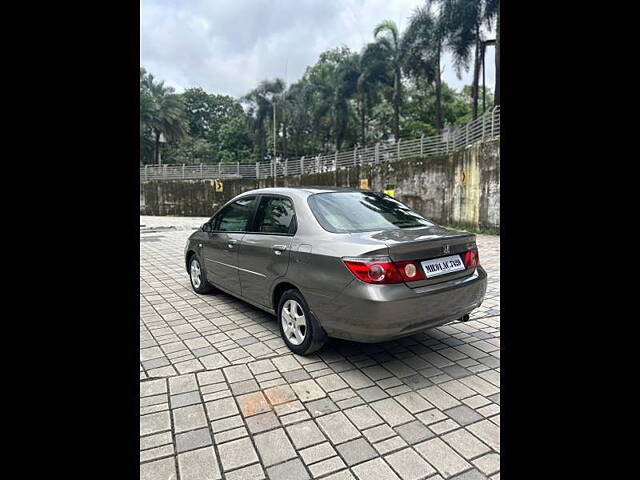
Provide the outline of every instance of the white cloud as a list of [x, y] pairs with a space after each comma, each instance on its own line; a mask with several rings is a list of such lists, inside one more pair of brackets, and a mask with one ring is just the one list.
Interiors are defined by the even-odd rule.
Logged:
[[[266, 78], [285, 77], [289, 84], [301, 77], [306, 67], [315, 63], [322, 51], [344, 44], [354, 51], [360, 51], [365, 44], [373, 40], [372, 31], [376, 24], [385, 19], [395, 20], [403, 31], [414, 8], [424, 4], [423, 0], [210, 0], [141, 0], [140, 63], [157, 78], [181, 91], [186, 88], [199, 86], [210, 92], [240, 96], [254, 88], [259, 81]], [[456, 89], [471, 82], [471, 72], [464, 73], [462, 80], [458, 80], [448, 55], [445, 55], [444, 80]], [[488, 48], [486, 63], [486, 85], [494, 87], [494, 71], [493, 48]]]

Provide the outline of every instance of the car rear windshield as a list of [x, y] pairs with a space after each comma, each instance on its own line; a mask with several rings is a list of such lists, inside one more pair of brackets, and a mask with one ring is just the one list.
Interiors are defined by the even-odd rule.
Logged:
[[419, 227], [424, 226], [430, 226], [434, 224], [400, 202], [387, 195], [370, 192], [331, 192], [311, 195], [308, 199], [310, 207], [318, 221], [324, 229], [336, 233], [345, 233]]

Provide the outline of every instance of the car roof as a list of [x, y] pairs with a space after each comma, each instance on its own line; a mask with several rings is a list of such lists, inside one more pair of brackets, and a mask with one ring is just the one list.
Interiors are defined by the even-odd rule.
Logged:
[[342, 187], [312, 186], [306, 187], [271, 187], [258, 189], [245, 192], [242, 195], [257, 194], [278, 194], [285, 195], [295, 193], [307, 196], [319, 193], [342, 192], [356, 192], [369, 191], [354, 188]]

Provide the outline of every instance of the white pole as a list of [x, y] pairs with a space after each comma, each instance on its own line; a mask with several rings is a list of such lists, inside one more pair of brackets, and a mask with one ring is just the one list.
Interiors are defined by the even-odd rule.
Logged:
[[274, 95], [273, 102], [273, 135], [274, 143], [273, 147], [274, 155], [274, 160], [276, 157], [276, 108], [275, 97]]

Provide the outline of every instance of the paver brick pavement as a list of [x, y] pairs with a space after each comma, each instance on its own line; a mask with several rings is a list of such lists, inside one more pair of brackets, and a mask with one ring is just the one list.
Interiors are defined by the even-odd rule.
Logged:
[[453, 479], [500, 478], [500, 301], [499, 236], [477, 235], [481, 262], [489, 276], [485, 303], [471, 314], [471, 322], [449, 324], [407, 338], [372, 345], [331, 339], [320, 351], [306, 358], [292, 354], [281, 340], [274, 317], [222, 292], [199, 296], [192, 291], [184, 266], [183, 249], [187, 238], [206, 218], [141, 217], [140, 274], [140, 478], [146, 480], [290, 479], [319, 478], [324, 480], [369, 479]]

